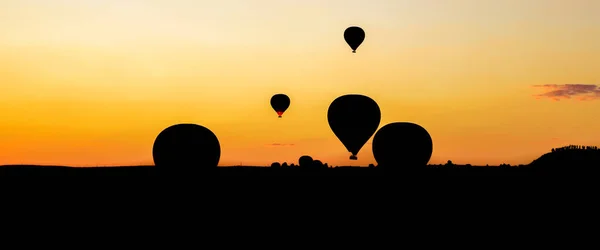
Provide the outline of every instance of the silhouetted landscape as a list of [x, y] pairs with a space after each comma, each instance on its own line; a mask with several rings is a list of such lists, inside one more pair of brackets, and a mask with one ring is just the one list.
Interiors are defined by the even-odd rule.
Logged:
[[[377, 164], [359, 167], [336, 166], [307, 155], [301, 155], [296, 162], [274, 162], [269, 166], [218, 166], [221, 159], [222, 143], [211, 129], [198, 124], [186, 123], [174, 124], [162, 130], [155, 138], [151, 151], [154, 166], [92, 167], [15, 165], [0, 166], [0, 175], [5, 176], [128, 176], [132, 177], [157, 176], [180, 176], [184, 177], [207, 176], [378, 176], [384, 177], [421, 175], [428, 176], [524, 176], [578, 174], [582, 175], [596, 172], [600, 166], [600, 150], [597, 146], [583, 145], [570, 145], [559, 148], [553, 148], [528, 164], [513, 166], [504, 163], [498, 166], [476, 166], [469, 164], [454, 164], [450, 158], [446, 164], [431, 165], [430, 163], [436, 139], [432, 137], [426, 128], [416, 123], [398, 120], [382, 125], [382, 112], [387, 109], [381, 109], [377, 101], [367, 95], [353, 93], [339, 96], [331, 101], [327, 110], [319, 110], [317, 116], [325, 116], [331, 131], [330, 138], [337, 138], [349, 154], [349, 160], [358, 160], [361, 151], [371, 150]], [[265, 100], [264, 105], [270, 104], [278, 119], [284, 120], [292, 114], [285, 112], [291, 107], [295, 106], [296, 98], [285, 93], [274, 93], [270, 100]], [[343, 37], [353, 54], [357, 54], [357, 50], [365, 40], [366, 31], [356, 25], [345, 29]], [[599, 96], [600, 92], [594, 84], [592, 91]], [[232, 98], [232, 103], [240, 106], [245, 105]], [[363, 147], [373, 138], [370, 149]], [[245, 127], [245, 120], [236, 125]], [[303, 98], [297, 98], [299, 103], [303, 102]]]
[[[487, 166], [457, 165], [449, 161], [445, 164], [429, 165], [420, 168], [392, 169], [383, 168], [373, 165], [361, 167], [337, 166], [331, 166], [318, 160], [314, 160], [309, 156], [302, 156], [299, 160], [300, 164], [295, 163], [279, 162], [274, 163], [270, 166], [224, 166], [202, 171], [203, 166], [190, 166], [189, 170], [181, 171], [182, 175], [191, 174], [229, 176], [290, 176], [294, 175], [329, 176], [382, 176], [391, 174], [404, 175], [469, 176], [513, 176], [560, 175], [569, 173], [582, 174], [596, 173], [600, 168], [600, 149], [594, 146], [576, 146], [572, 145], [554, 149], [527, 165], [512, 166], [505, 163], [499, 166]], [[0, 167], [0, 175], [7, 176], [132, 176], [140, 177], [147, 176], [159, 176], [164, 173], [160, 168], [153, 166], [88, 167], [48, 166], [22, 165], [5, 165]]]

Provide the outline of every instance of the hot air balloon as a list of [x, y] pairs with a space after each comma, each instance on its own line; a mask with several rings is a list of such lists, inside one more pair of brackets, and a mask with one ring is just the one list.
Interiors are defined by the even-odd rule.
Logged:
[[290, 104], [290, 99], [287, 95], [283, 94], [277, 94], [273, 96], [272, 97], [270, 101], [272, 107], [276, 112], [279, 118], [281, 118], [283, 113], [287, 110]]
[[413, 123], [403, 122], [389, 123], [378, 130], [373, 139], [372, 148], [374, 157], [380, 167], [388, 168], [390, 167], [398, 167], [413, 168], [425, 167], [428, 163], [431, 157], [433, 149], [433, 144], [432, 139], [427, 131], [422, 127]]
[[300, 157], [298, 161], [299, 166], [305, 168], [310, 167], [313, 161], [313, 158], [307, 155], [304, 155]]
[[165, 129], [160, 133], [155, 140], [153, 147], [153, 158], [156, 166], [162, 169], [175, 170], [198, 170], [217, 167], [220, 157], [221, 150], [219, 142], [215, 134], [207, 128], [194, 124], [176, 124]]
[[344, 33], [344, 38], [345, 40], [351, 48], [353, 53], [356, 53], [357, 48], [361, 45], [365, 38], [365, 33], [363, 29], [359, 27], [355, 26], [351, 26], [346, 29]]
[[356, 161], [358, 152], [376, 131], [379, 125], [381, 117], [381, 113], [378, 104], [372, 99], [363, 95], [352, 94], [339, 97], [333, 101], [329, 107], [327, 116], [329, 125], [333, 132], [351, 154], [350, 159]]

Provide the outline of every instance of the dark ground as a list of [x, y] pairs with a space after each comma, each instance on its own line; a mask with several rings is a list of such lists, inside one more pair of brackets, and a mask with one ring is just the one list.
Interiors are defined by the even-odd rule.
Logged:
[[[534, 176], [558, 173], [563, 174], [571, 171], [565, 171], [569, 167], [561, 168], [563, 171], [557, 171], [556, 167], [551, 170], [545, 170], [542, 168], [534, 168], [526, 166], [516, 167], [493, 167], [461, 166], [448, 167], [446, 166], [432, 166], [416, 171], [391, 171], [377, 168], [357, 167], [343, 167], [320, 169], [286, 168], [254, 167], [220, 167], [208, 172], [197, 172], [173, 173], [165, 172], [153, 166], [96, 167], [39, 166], [25, 165], [8, 165], [4, 166], [0, 166], [0, 176], [53, 176], [57, 177], [62, 176], [88, 176], [92, 177], [105, 176], [140, 177], [146, 177], [166, 175], [177, 175], [192, 176], [196, 174], [206, 176], [242, 176], [246, 177], [259, 176], [363, 176], [380, 176], [382, 177], [396, 175], [408, 176], [409, 175], [432, 176]], [[585, 175], [590, 174], [591, 171], [586, 171]], [[584, 168], [589, 170], [595, 168]], [[581, 168], [578, 168], [581, 173]]]
[[[503, 167], [431, 166], [420, 171], [391, 171], [377, 168], [357, 167], [346, 167], [318, 169], [254, 167], [220, 167], [208, 172], [169, 173], [153, 166], [121, 167], [91, 167], [83, 168], [52, 166], [22, 166], [0, 166], [0, 183], [9, 197], [16, 197], [17, 202], [3, 196], [3, 204], [14, 204], [36, 203], [29, 208], [45, 210], [69, 203], [68, 211], [83, 211], [103, 209], [99, 214], [104, 214], [108, 211], [120, 211], [126, 207], [136, 207], [135, 213], [130, 211], [127, 215], [135, 214], [148, 219], [145, 211], [150, 208], [170, 217], [183, 216], [182, 221], [188, 220], [192, 214], [248, 218], [266, 213], [288, 219], [292, 215], [310, 214], [314, 218], [323, 218], [336, 214], [345, 215], [346, 220], [358, 218], [372, 218], [384, 210], [393, 210], [396, 215], [411, 217], [424, 213], [442, 214], [459, 209], [467, 211], [487, 211], [501, 207], [509, 211], [523, 210], [522, 215], [529, 214], [530, 204], [538, 204], [543, 200], [561, 203], [550, 207], [578, 204], [571, 200], [596, 201], [599, 171], [589, 171], [596, 168], [579, 168], [575, 171], [543, 170], [530, 167]], [[486, 214], [493, 217], [506, 212]], [[392, 216], [388, 212], [383, 219], [388, 220]], [[374, 209], [378, 212], [368, 212]]]
[[[557, 148], [526, 165], [512, 166], [508, 165], [492, 166], [455, 165], [450, 161], [445, 165], [429, 165], [425, 167], [412, 168], [405, 166], [391, 166], [387, 169], [376, 167], [324, 167], [320, 161], [315, 161], [311, 166], [313, 159], [308, 157], [308, 163], [299, 162], [301, 167], [260, 167], [246, 166], [207, 168], [201, 166], [183, 167], [184, 171], [175, 171], [173, 167], [158, 168], [153, 166], [92, 167], [41, 166], [27, 165], [10, 165], [0, 166], [0, 176], [40, 176], [71, 177], [86, 176], [92, 177], [109, 176], [134, 177], [170, 176], [189, 177], [217, 176], [228, 177], [233, 176], [248, 177], [271, 176], [315, 176], [342, 177], [346, 176], [365, 177], [405, 177], [409, 180], [411, 176], [434, 177], [459, 176], [562, 176], [566, 175], [588, 177], [594, 178], [600, 174], [600, 150], [595, 147], [570, 145], [561, 148]], [[304, 155], [299, 161], [303, 160]]]

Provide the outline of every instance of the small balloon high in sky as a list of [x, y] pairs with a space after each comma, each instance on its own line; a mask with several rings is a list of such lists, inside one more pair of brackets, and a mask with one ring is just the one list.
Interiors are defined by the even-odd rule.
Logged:
[[362, 44], [365, 38], [365, 33], [363, 29], [359, 27], [355, 26], [351, 26], [346, 29], [344, 33], [344, 38], [345, 40], [351, 48], [353, 53], [356, 53], [357, 48]]
[[279, 118], [281, 118], [283, 114], [288, 108], [290, 104], [290, 99], [287, 95], [283, 94], [277, 94], [273, 96], [272, 97], [270, 101], [272, 107], [276, 112]]

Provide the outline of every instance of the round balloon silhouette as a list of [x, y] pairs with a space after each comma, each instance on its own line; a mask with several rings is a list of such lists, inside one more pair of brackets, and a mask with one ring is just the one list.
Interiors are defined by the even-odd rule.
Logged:
[[344, 33], [344, 38], [347, 43], [351, 48], [353, 53], [355, 53], [358, 48], [363, 42], [365, 38], [365, 33], [363, 29], [359, 27], [355, 26], [351, 26], [346, 29]]
[[357, 160], [357, 155], [360, 150], [369, 139], [376, 131], [379, 125], [381, 117], [380, 109], [377, 103], [372, 99], [363, 95], [352, 94], [339, 97], [332, 102], [329, 107], [327, 116], [329, 125], [335, 135], [352, 155], [350, 157], [351, 160]]
[[313, 168], [317, 169], [322, 168], [324, 168], [324, 163], [323, 165], [322, 161], [318, 160], [314, 160], [313, 163]]
[[310, 167], [310, 164], [311, 166], [313, 162], [313, 158], [307, 155], [305, 155], [300, 157], [298, 162], [300, 166], [300, 167], [307, 168], [305, 167]]
[[282, 118], [282, 114], [287, 110], [290, 105], [290, 99], [287, 95], [283, 94], [276, 94], [271, 98], [270, 103], [272, 107], [276, 112], [279, 118]]
[[220, 157], [221, 151], [218, 139], [214, 133], [208, 129], [202, 126], [194, 124], [176, 124], [165, 129], [159, 134], [155, 140], [153, 147], [153, 158], [156, 166], [162, 169], [177, 170], [189, 170], [194, 169], [198, 170], [217, 167]]
[[374, 157], [380, 167], [386, 168], [393, 167], [416, 168], [425, 167], [428, 163], [431, 157], [433, 150], [433, 144], [432, 139], [428, 132], [421, 126], [413, 123], [405, 122], [394, 122], [386, 125], [379, 129], [373, 139], [372, 148]]

